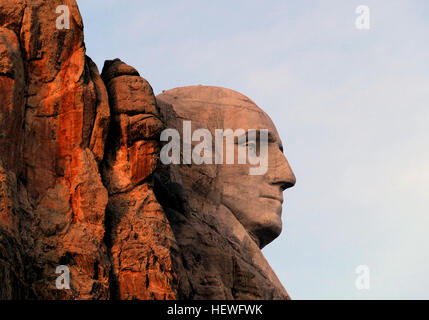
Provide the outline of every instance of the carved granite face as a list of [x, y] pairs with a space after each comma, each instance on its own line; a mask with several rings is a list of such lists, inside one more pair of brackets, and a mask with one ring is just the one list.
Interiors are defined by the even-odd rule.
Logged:
[[[246, 131], [250, 129], [268, 129], [268, 171], [263, 175], [249, 175], [249, 169], [254, 166], [249, 164], [241, 165], [220, 165], [219, 172], [221, 182], [223, 186], [222, 203], [230, 209], [245, 228], [257, 242], [261, 248], [280, 235], [282, 228], [282, 221], [281, 217], [283, 200], [283, 191], [293, 186], [296, 181], [295, 177], [283, 152], [283, 146], [278, 133], [271, 119], [256, 105], [243, 107], [237, 106], [230, 106], [225, 110], [230, 116], [225, 117], [224, 123], [225, 127], [235, 129], [242, 128]], [[259, 149], [259, 139], [257, 139], [257, 149]], [[239, 149], [236, 148], [236, 155]]]
[[[283, 146], [278, 133], [273, 123], [266, 113], [259, 108], [253, 101], [235, 91], [223, 88], [202, 86], [194, 86], [174, 89], [165, 92], [157, 97], [158, 103], [162, 110], [167, 104], [172, 107], [178, 118], [192, 121], [193, 130], [201, 128], [209, 129], [214, 136], [215, 129], [242, 129], [246, 132], [251, 129], [261, 130], [266, 128], [269, 132], [268, 147], [268, 169], [264, 175], [249, 175], [249, 169], [259, 166], [248, 164], [225, 164], [211, 165], [215, 170], [207, 168], [203, 170], [200, 165], [194, 164], [186, 168], [191, 170], [183, 178], [193, 180], [191, 184], [184, 183], [185, 188], [195, 186], [195, 181], [200, 181], [201, 171], [206, 171], [203, 175], [212, 176], [216, 182], [211, 189], [220, 194], [214, 195], [207, 191], [207, 196], [229, 209], [261, 248], [268, 244], [278, 236], [282, 229], [282, 221], [281, 217], [283, 200], [283, 191], [295, 184], [296, 179], [283, 152]], [[235, 160], [238, 156], [238, 146], [235, 150]], [[256, 139], [258, 149], [260, 140]], [[177, 122], [176, 125], [180, 132], [180, 126]], [[188, 190], [191, 195], [194, 191]]]

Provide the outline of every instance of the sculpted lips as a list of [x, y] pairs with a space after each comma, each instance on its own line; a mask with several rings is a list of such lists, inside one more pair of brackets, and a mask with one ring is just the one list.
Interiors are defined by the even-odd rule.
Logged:
[[262, 195], [261, 198], [264, 198], [276, 200], [280, 202], [282, 204], [283, 204], [283, 200], [284, 201], [282, 196], [276, 196], [266, 195]]

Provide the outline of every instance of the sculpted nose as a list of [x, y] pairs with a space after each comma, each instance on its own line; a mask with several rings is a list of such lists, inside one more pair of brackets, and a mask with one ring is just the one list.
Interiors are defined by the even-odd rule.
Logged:
[[280, 158], [278, 159], [279, 163], [277, 163], [276, 174], [273, 184], [280, 185], [282, 191], [292, 187], [296, 184], [296, 178], [286, 158], [282, 153]]

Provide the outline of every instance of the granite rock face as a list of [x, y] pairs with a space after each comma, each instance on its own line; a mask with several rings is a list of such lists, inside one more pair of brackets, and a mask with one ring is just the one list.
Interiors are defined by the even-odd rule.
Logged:
[[[82, 19], [75, 0], [1, 0], [0, 6], [0, 299], [195, 299], [288, 298], [287, 294], [263, 257], [257, 244], [236, 219], [232, 222], [245, 238], [240, 242], [227, 230], [218, 229], [224, 226], [205, 211], [198, 216], [190, 203], [204, 200], [183, 191], [183, 185], [172, 183], [172, 170], [159, 164], [160, 132], [177, 114], [172, 105], [156, 99], [149, 83], [132, 67], [119, 60], [106, 61], [101, 76], [97, 67], [85, 53]], [[56, 288], [57, 266], [68, 266], [71, 275], [70, 289], [60, 290]], [[57, 29], [57, 7], [63, 5], [70, 9], [70, 29]], [[203, 179], [200, 191], [211, 193]]]

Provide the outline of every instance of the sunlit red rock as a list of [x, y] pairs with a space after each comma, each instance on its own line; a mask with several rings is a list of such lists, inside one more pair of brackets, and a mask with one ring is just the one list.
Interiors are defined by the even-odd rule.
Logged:
[[[70, 298], [108, 298], [110, 294], [108, 280], [110, 265], [104, 243], [104, 219], [108, 196], [98, 170], [98, 164], [103, 157], [110, 116], [107, 92], [95, 66], [85, 55], [82, 20], [75, 1], [24, 1], [4, 0], [0, 5], [0, 97], [2, 101], [0, 116], [0, 155], [2, 167], [10, 181], [7, 200], [15, 205], [1, 219], [0, 232], [5, 238], [14, 237], [18, 247], [4, 247], [5, 252], [18, 251], [25, 261], [25, 273], [18, 282], [23, 288], [11, 286], [7, 297]], [[55, 268], [61, 264], [68, 264], [73, 273], [72, 290], [60, 291], [55, 288]], [[72, 18], [71, 29], [59, 30], [56, 26], [56, 7], [65, 4], [69, 6]], [[14, 228], [10, 224], [19, 219]]]

